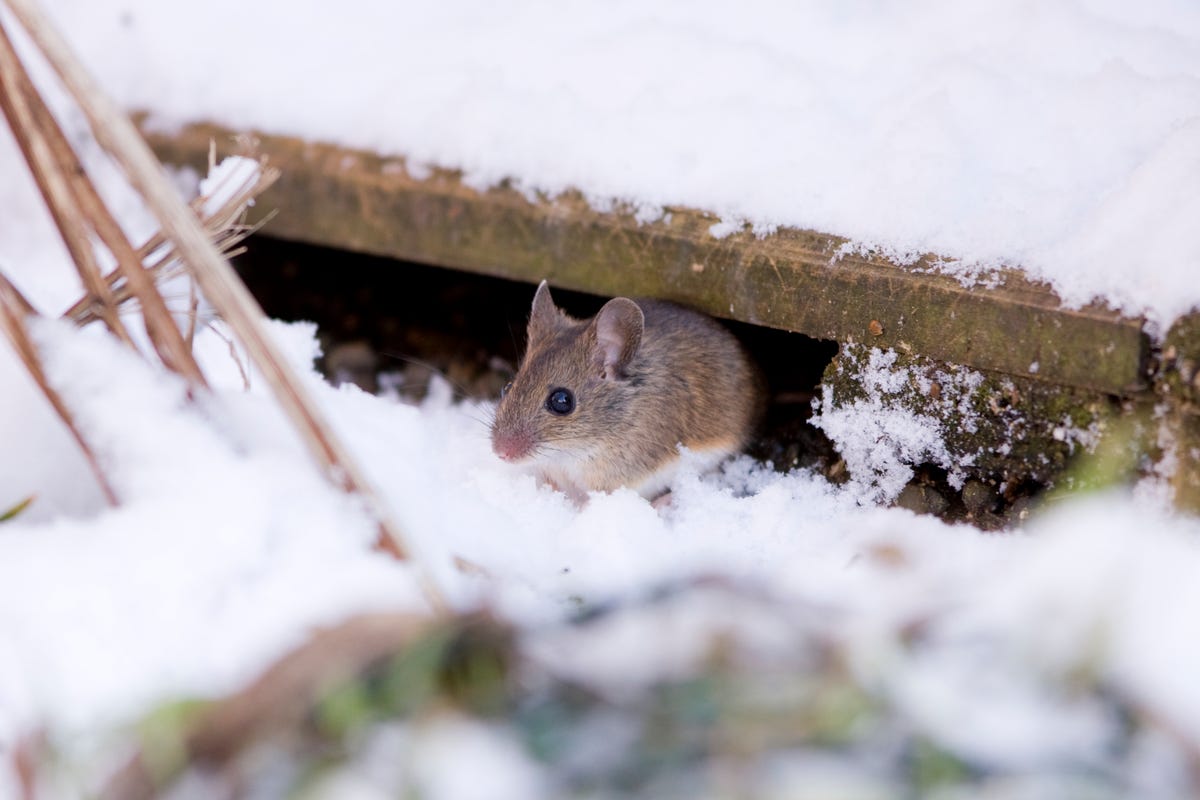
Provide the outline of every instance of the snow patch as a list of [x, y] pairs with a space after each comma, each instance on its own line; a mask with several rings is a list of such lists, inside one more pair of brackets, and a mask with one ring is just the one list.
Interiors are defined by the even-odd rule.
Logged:
[[[964, 478], [962, 467], [970, 465], [954, 457], [946, 448], [942, 421], [934, 416], [915, 412], [899, 402], [899, 395], [915, 383], [929, 393], [932, 381], [924, 374], [896, 366], [898, 354], [893, 350], [870, 349], [858, 379], [866, 398], [847, 402], [835, 402], [833, 387], [823, 384], [820, 398], [814, 401], [816, 412], [811, 421], [833, 441], [850, 474], [850, 486], [864, 503], [888, 503], [895, 500], [914, 474], [913, 465], [933, 463], [947, 470], [951, 484], [960, 487]], [[974, 388], [983, 377], [965, 370], [953, 376], [939, 375], [944, 382], [960, 381], [966, 389]], [[960, 409], [968, 425], [972, 414], [968, 409]]]
[[[261, 165], [257, 160], [240, 156], [231, 156], [220, 160], [199, 183], [199, 193], [204, 198], [203, 213], [210, 216], [214, 215], [228, 202], [240, 192], [254, 184], [261, 172]], [[254, 204], [252, 199], [248, 205]]]

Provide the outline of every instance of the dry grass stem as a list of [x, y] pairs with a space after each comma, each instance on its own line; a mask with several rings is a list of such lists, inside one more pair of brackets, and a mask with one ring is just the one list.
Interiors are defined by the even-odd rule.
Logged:
[[36, 317], [37, 313], [15, 286], [0, 272], [0, 326], [17, 354], [51, 406], [66, 426], [77, 443], [110, 506], [118, 506], [118, 499], [94, 453], [77, 426], [71, 413], [59, 394], [48, 382], [36, 347], [29, 333], [26, 322], [29, 318]]
[[88, 294], [88, 307], [95, 317], [104, 321], [115, 336], [132, 348], [133, 342], [118, 314], [117, 304], [107, 284], [103, 281], [93, 245], [69, 177], [62, 170], [62, 142], [47, 138], [46, 116], [48, 112], [40, 96], [32, 84], [4, 28], [0, 24], [0, 106], [60, 232]]
[[5, 111], [31, 165], [35, 179], [63, 234], [85, 286], [99, 305], [103, 317], [115, 334], [132, 346], [132, 342], [117, 314], [117, 305], [98, 265], [88, 227], [108, 249], [142, 308], [142, 316], [148, 336], [163, 362], [194, 385], [203, 386], [206, 382], [152, 279], [145, 274], [141, 261], [89, 178], [68, 140], [32, 83], [7, 34], [0, 27], [0, 48], [6, 91]]
[[[400, 559], [406, 558], [408, 550], [399, 531], [346, 448], [328, 424], [267, 333], [261, 309], [213, 243], [193, 212], [180, 198], [163, 169], [128, 117], [102, 92], [34, 2], [30, 0], [4, 0], [87, 117], [97, 141], [114, 158], [158, 222], [163, 233], [211, 305], [232, 329], [328, 478], [336, 486], [359, 497], [378, 524], [377, 547]], [[153, 321], [156, 328], [168, 321], [174, 336], [164, 339], [165, 359], [177, 368], [187, 369], [191, 358], [180, 333], [163, 307], [160, 318]], [[143, 295], [139, 287], [151, 279], [140, 264], [122, 274], [146, 310], [155, 301]], [[440, 612], [445, 607], [439, 596], [427, 584], [426, 593], [430, 603]]]
[[237, 349], [235, 340], [227, 335], [218, 327], [210, 324], [209, 329], [211, 333], [226, 344], [230, 358], [237, 367], [241, 378], [242, 378], [243, 389], [248, 391], [251, 386], [250, 376], [247, 367]]
[[188, 300], [187, 327], [185, 333], [185, 339], [190, 350], [194, 348], [195, 336], [199, 313], [200, 297], [195, 285], [195, 281], [189, 281], [188, 288]]
[[[228, 259], [243, 251], [237, 246], [246, 238], [261, 228], [274, 214], [268, 215], [252, 226], [242, 222], [248, 205], [279, 178], [279, 170], [265, 166], [265, 159], [253, 181], [244, 185], [219, 208], [206, 216], [205, 207], [210, 198], [202, 196], [192, 201], [191, 207], [199, 217], [217, 249]], [[136, 252], [146, 271], [157, 281], [170, 279], [185, 270], [170, 242], [159, 232], [141, 245]], [[90, 297], [84, 296], [65, 312], [64, 316], [80, 326], [99, 320], [95, 307]], [[118, 306], [127, 305], [133, 296], [120, 270], [114, 270], [104, 277]]]

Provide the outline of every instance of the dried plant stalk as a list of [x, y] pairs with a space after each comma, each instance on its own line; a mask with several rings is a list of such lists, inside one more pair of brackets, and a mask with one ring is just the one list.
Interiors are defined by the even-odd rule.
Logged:
[[27, 329], [26, 320], [37, 316], [37, 312], [12, 283], [0, 272], [0, 325], [19, 357], [47, 400], [73, 436], [93, 473], [109, 506], [118, 506], [118, 499], [95, 455], [75, 423], [70, 411], [58, 393], [48, 382], [37, 350]]
[[[279, 178], [279, 171], [263, 164], [254, 181], [242, 187], [217, 209], [210, 213], [205, 213], [206, 197], [200, 197], [192, 201], [191, 205], [217, 249], [227, 258], [239, 252], [235, 247], [262, 226], [269, 217], [254, 225], [245, 225], [240, 222], [249, 203], [273, 184]], [[137, 257], [154, 280], [166, 279], [184, 269], [169, 241], [159, 231], [136, 250]], [[81, 326], [100, 319], [90, 297], [84, 296], [65, 312], [64, 316]], [[104, 277], [117, 304], [121, 307], [133, 297], [120, 271], [114, 270]]]
[[[398, 558], [405, 558], [407, 550], [398, 531], [347, 450], [343, 446], [266, 333], [262, 311], [208, 237], [191, 210], [179, 198], [153, 154], [130, 121], [98, 87], [36, 5], [28, 0], [5, 1], [87, 116], [98, 141], [112, 155], [142, 197], [210, 303], [233, 330], [328, 477], [337, 486], [360, 497], [379, 526], [378, 546]], [[429, 600], [440, 609], [441, 602], [426, 585]], [[139, 265], [138, 276], [146, 277]], [[133, 282], [132, 273], [125, 278]]]
[[[56, 219], [65, 221], [72, 230], [83, 228], [82, 243], [71, 249], [90, 293], [100, 299], [106, 314], [117, 315], [116, 304], [96, 262], [85, 227], [88, 223], [116, 260], [120, 272], [141, 305], [142, 318], [151, 343], [165, 364], [196, 386], [206, 386], [205, 380], [152, 278], [146, 274], [141, 261], [89, 178], [73, 149], [39, 94], [0, 26], [0, 50], [7, 82], [16, 85], [16, 95], [25, 102], [16, 104], [23, 112], [21, 122], [22, 136], [32, 141], [41, 166], [33, 173]], [[16, 128], [18, 120], [10, 120]]]
[[44, 105], [29, 79], [2, 24], [0, 24], [0, 105], [47, 204], [88, 293], [90, 307], [95, 315], [106, 323], [112, 333], [129, 346], [133, 346], [132, 339], [118, 316], [117, 303], [104, 280], [84, 221], [85, 217], [78, 206], [68, 178], [62, 171], [53, 144], [44, 136], [38, 109], [44, 110]]

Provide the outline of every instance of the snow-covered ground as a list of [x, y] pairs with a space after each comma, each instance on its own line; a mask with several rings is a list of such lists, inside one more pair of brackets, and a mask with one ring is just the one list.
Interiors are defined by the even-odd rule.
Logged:
[[[1076, 303], [1096, 295], [1164, 324], [1199, 301], [1200, 224], [1200, 8], [1188, 3], [950, 2], [799, 4], [610, 3], [586, 8], [547, 3], [338, 4], [55, 0], [47, 5], [107, 88], [130, 108], [152, 108], [164, 124], [206, 118], [400, 153], [420, 162], [462, 167], [481, 186], [506, 176], [549, 191], [575, 185], [597, 198], [705, 207], [759, 225], [811, 226], [900, 252], [933, 251], [976, 265], [1019, 263]], [[1160, 725], [1121, 777], [1131, 792], [1168, 797], [1181, 786], [1180, 756], [1200, 746], [1199, 521], [1173, 515], [1154, 487], [1076, 498], [1037, 514], [1023, 533], [996, 536], [877, 506], [859, 484], [839, 488], [804, 470], [783, 476], [742, 458], [715, 476], [682, 475], [663, 513], [629, 491], [593, 497], [583, 510], [492, 457], [486, 437], [487, 404], [454, 403], [445, 387], [418, 406], [323, 384], [312, 368], [313, 328], [274, 324], [273, 330], [391, 508], [439, 587], [460, 607], [488, 600], [519, 625], [554, 623], [586, 604], [631, 595], [680, 576], [719, 573], [757, 585], [796, 608], [817, 608], [867, 684], [881, 686], [925, 736], [984, 763], [1034, 769], [1068, 753], [1086, 765], [1104, 761], [1126, 724], [1069, 687], [1084, 672]], [[373, 528], [354, 505], [321, 482], [258, 379], [247, 393], [223, 340], [205, 331], [196, 348], [216, 391], [191, 405], [178, 381], [146, 366], [99, 333], [46, 322], [35, 329], [52, 377], [98, 449], [125, 504], [109, 510], [70, 441], [7, 346], [0, 346], [0, 510], [32, 494], [31, 509], [0, 527], [0, 758], [25, 729], [43, 725], [66, 742], [98, 736], [166, 698], [231, 690], [315, 626], [367, 609], [422, 607], [409, 569], [370, 550]], [[725, 626], [760, 636], [754, 622], [698, 602], [668, 625], [628, 625], [597, 645], [546, 646], [540, 656], [555, 669], [608, 688], [685, 667], [693, 632]], [[79, 289], [7, 132], [0, 132], [0, 267], [48, 313], [73, 301]], [[916, 619], [926, 630], [920, 654], [901, 655], [896, 644]], [[105, 174], [129, 227], [146, 223]]]

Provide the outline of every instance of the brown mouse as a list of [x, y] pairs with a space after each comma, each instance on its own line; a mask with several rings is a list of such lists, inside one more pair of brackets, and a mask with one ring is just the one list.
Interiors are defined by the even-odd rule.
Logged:
[[625, 485], [652, 499], [668, 487], [680, 460], [679, 444], [701, 457], [703, 469], [742, 449], [754, 429], [764, 405], [761, 377], [735, 337], [712, 318], [672, 303], [619, 297], [607, 302], [591, 320], [575, 320], [556, 307], [544, 280], [535, 293], [527, 333], [527, 348], [517, 373], [500, 398], [491, 432], [492, 450], [505, 461], [529, 465], [537, 475], [581, 503], [590, 490], [610, 491]]

